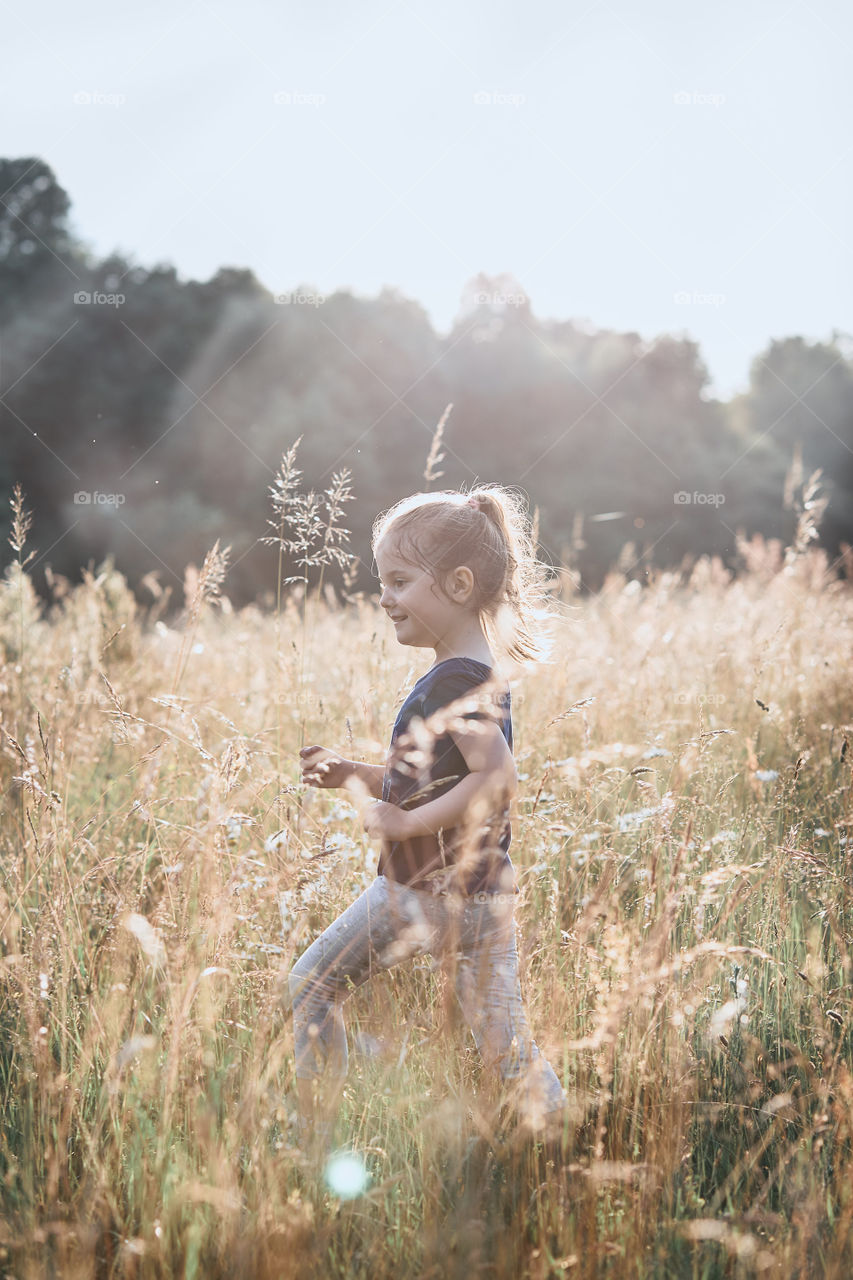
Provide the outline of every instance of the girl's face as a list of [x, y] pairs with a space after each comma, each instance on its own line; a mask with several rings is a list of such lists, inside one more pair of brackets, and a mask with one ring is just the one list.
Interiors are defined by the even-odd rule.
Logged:
[[396, 637], [399, 643], [419, 647], [435, 647], [454, 624], [458, 624], [460, 606], [450, 599], [441, 591], [432, 574], [402, 559], [390, 539], [386, 538], [376, 546], [375, 555], [382, 588], [380, 604], [394, 623]]

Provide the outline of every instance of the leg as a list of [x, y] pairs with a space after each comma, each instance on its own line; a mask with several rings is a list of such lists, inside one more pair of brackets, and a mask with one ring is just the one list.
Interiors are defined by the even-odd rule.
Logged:
[[341, 1005], [352, 989], [367, 981], [374, 971], [385, 969], [427, 948], [433, 933], [419, 908], [417, 894], [379, 876], [309, 947], [296, 962], [288, 975], [293, 1017], [300, 1141], [318, 1153], [329, 1145], [348, 1066], [347, 1038]]
[[488, 1073], [508, 1086], [509, 1100], [523, 1127], [532, 1133], [554, 1136], [561, 1130], [567, 1099], [558, 1077], [539, 1049], [530, 1032], [521, 993], [516, 942], [516, 930], [512, 904], [474, 902], [465, 906], [456, 963], [455, 984], [457, 996]]

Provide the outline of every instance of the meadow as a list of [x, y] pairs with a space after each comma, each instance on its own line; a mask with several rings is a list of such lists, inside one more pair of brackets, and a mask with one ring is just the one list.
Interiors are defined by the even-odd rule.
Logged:
[[596, 596], [581, 596], [569, 568], [558, 574], [554, 659], [512, 680], [519, 790], [512, 816], [523, 993], [535, 1038], [561, 1077], [575, 1109], [561, 1155], [504, 1138], [481, 1080], [477, 1052], [429, 956], [378, 975], [347, 1002], [351, 1062], [337, 1138], [364, 1170], [355, 1195], [311, 1178], [296, 1143], [291, 1030], [284, 977], [296, 956], [375, 876], [378, 847], [365, 837], [353, 797], [301, 786], [297, 750], [313, 741], [381, 762], [398, 703], [433, 655], [398, 646], [375, 598], [290, 583], [273, 609], [229, 606], [226, 556], [217, 546], [201, 570], [187, 569], [184, 611], [167, 615], [165, 595], [143, 608], [109, 559], [74, 585], [55, 577], [50, 607], [38, 602], [26, 569], [26, 523], [18, 511], [15, 557], [0, 587], [0, 1277], [30, 1278], [411, 1277], [849, 1277], [853, 1272], [853, 1074], [851, 790], [853, 561], [831, 566], [803, 523], [791, 548], [756, 537], [740, 545], [742, 569], [735, 577], [715, 558], [633, 580], [627, 555]]

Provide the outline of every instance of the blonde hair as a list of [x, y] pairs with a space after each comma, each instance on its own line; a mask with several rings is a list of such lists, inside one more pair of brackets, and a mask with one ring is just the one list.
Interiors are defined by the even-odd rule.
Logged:
[[419, 492], [401, 500], [374, 520], [371, 545], [373, 553], [388, 534], [401, 558], [431, 573], [441, 589], [445, 576], [461, 565], [469, 566], [474, 577], [474, 600], [489, 640], [513, 661], [523, 664], [548, 658], [552, 640], [546, 624], [550, 615], [547, 606], [551, 586], [547, 566], [538, 559], [524, 494], [498, 484], [482, 484], [468, 491]]

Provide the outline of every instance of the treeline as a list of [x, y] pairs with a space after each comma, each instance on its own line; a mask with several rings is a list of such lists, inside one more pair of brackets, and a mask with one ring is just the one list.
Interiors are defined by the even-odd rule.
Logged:
[[[115, 255], [100, 261], [68, 231], [69, 199], [43, 160], [0, 160], [0, 492], [6, 508], [17, 480], [33, 513], [34, 580], [42, 588], [47, 567], [76, 581], [81, 567], [110, 555], [135, 589], [150, 571], [180, 599], [185, 565], [200, 562], [217, 538], [232, 549], [226, 592], [237, 605], [275, 590], [278, 556], [260, 541], [269, 532], [269, 492], [284, 452], [301, 436], [297, 460], [307, 486], [322, 492], [342, 468], [350, 468], [356, 500], [345, 508], [353, 550], [369, 562], [369, 529], [376, 512], [424, 484], [424, 468], [436, 423], [451, 402], [434, 489], [486, 479], [521, 484], [538, 510], [540, 541], [551, 560], [571, 563], [594, 588], [620, 554], [638, 577], [646, 564], [669, 565], [709, 552], [737, 567], [736, 533], [789, 539], [796, 521], [785, 479], [797, 458], [805, 475], [820, 467], [828, 500], [820, 538], [832, 556], [853, 539], [853, 360], [847, 338], [835, 332], [825, 344], [792, 337], [775, 341], [753, 361], [749, 392], [725, 404], [708, 396], [709, 377], [695, 342], [665, 334], [647, 344], [637, 334], [593, 331], [570, 321], [541, 321], [511, 276], [471, 280], [451, 334], [440, 336], [419, 304], [388, 288], [371, 300], [340, 291], [325, 298], [307, 283], [276, 299], [247, 269], [223, 268], [209, 282], [182, 281], [169, 264], [143, 268]], [[354, 586], [371, 589], [370, 565], [362, 563]]]

